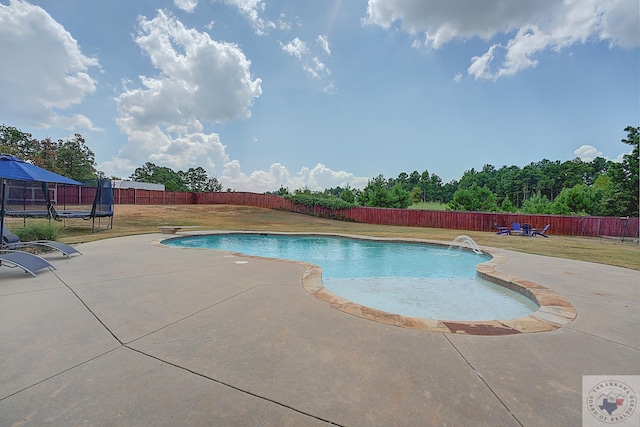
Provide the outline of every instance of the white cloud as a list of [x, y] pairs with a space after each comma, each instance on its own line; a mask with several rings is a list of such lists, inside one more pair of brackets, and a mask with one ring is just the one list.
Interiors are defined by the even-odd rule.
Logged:
[[124, 92], [118, 99], [120, 111], [128, 118], [138, 120], [138, 125], [172, 123], [190, 121], [194, 116], [212, 123], [216, 123], [237, 118], [248, 118], [251, 114], [249, 109], [254, 99], [262, 93], [260, 79], [251, 80], [250, 63], [237, 45], [211, 40], [208, 34], [185, 28], [183, 24], [172, 16], [159, 11], [157, 16], [151, 20], [141, 19], [139, 33], [136, 41], [151, 60], [153, 64], [161, 73], [155, 77], [141, 77], [144, 88]]
[[126, 177], [130, 176], [134, 169], [150, 162], [160, 166], [168, 167], [176, 171], [201, 166], [211, 175], [215, 174], [229, 159], [225, 151], [225, 147], [221, 142], [218, 134], [214, 133], [208, 134], [200, 132], [194, 132], [174, 137], [162, 132], [159, 127], [128, 133], [128, 143], [123, 146], [116, 157], [99, 165], [99, 169], [103, 171], [110, 176]]
[[249, 20], [256, 33], [260, 35], [266, 35], [271, 29], [275, 29], [276, 25], [272, 22], [260, 16], [266, 8], [266, 4], [258, 0], [218, 0], [229, 6], [236, 7], [240, 12], [243, 15]]
[[613, 44], [626, 48], [632, 48], [640, 45], [640, 25], [638, 25], [638, 19], [640, 6], [637, 1], [631, 0], [620, 0], [613, 1], [600, 21], [600, 37], [604, 40], [609, 40]]
[[211, 173], [229, 161], [224, 146], [216, 133], [203, 133], [203, 122], [213, 124], [235, 119], [250, 117], [253, 100], [262, 94], [260, 79], [253, 79], [250, 73], [250, 62], [236, 45], [214, 41], [208, 35], [186, 27], [174, 17], [160, 10], [156, 17], [150, 20], [140, 18], [138, 34], [135, 41], [148, 56], [159, 73], [155, 76], [140, 76], [141, 87], [133, 89], [125, 88], [117, 98], [119, 116], [116, 121], [122, 132], [127, 135], [128, 140], [115, 158], [99, 166], [109, 175], [127, 176], [136, 168], [148, 161], [178, 170], [201, 166]]
[[324, 92], [328, 94], [335, 94], [337, 91], [335, 84], [336, 83], [332, 81], [326, 85], [323, 89], [323, 93]]
[[[298, 59], [302, 62], [302, 68], [314, 78], [319, 80], [328, 79], [331, 74], [329, 67], [320, 59], [318, 55], [314, 55], [308, 45], [297, 37], [288, 43], [279, 42], [282, 50]], [[327, 36], [320, 35], [317, 39], [322, 49], [322, 53], [327, 56], [331, 53]], [[323, 90], [326, 93], [334, 93], [335, 85], [334, 81], [327, 84]]]
[[292, 27], [292, 23], [287, 20], [286, 21], [286, 16], [284, 13], [280, 14], [280, 17], [277, 22], [277, 28], [282, 31], [290, 31]]
[[615, 159], [612, 159], [612, 161], [618, 163], [622, 163], [624, 160], [626, 155], [632, 155], [633, 153], [633, 149], [630, 150], [630, 151], [626, 153], [622, 153], [618, 155]]
[[490, 74], [490, 65], [494, 58], [494, 51], [498, 47], [494, 45], [489, 48], [489, 50], [480, 56], [474, 56], [471, 61], [472, 63], [468, 69], [468, 74], [475, 76], [481, 76]]
[[103, 131], [103, 129], [95, 127], [89, 118], [81, 114], [75, 114], [68, 116], [60, 115], [55, 113], [51, 113], [48, 118], [47, 127], [54, 127], [64, 129], [72, 130], [78, 128], [83, 128], [94, 131]]
[[225, 164], [223, 173], [219, 178], [225, 188], [230, 188], [240, 191], [249, 191], [261, 193], [268, 191], [275, 191], [281, 187], [285, 187], [292, 191], [296, 189], [307, 188], [313, 191], [318, 191], [323, 189], [349, 185], [353, 188], [365, 188], [369, 179], [362, 177], [357, 177], [350, 173], [342, 171], [334, 171], [319, 163], [312, 169], [304, 167], [296, 174], [292, 176], [285, 166], [278, 163], [273, 164], [268, 171], [258, 170], [248, 174], [242, 172], [239, 161], [234, 160]]
[[598, 150], [594, 147], [589, 145], [583, 145], [575, 150], [574, 154], [582, 160], [586, 162], [591, 162], [597, 157], [602, 157], [602, 152]]
[[192, 13], [195, 9], [199, 1], [195, 0], [174, 0], [174, 3], [176, 7], [189, 13]]
[[281, 42], [280, 43], [282, 50], [289, 54], [298, 58], [298, 59], [302, 59], [302, 56], [308, 52], [308, 49], [305, 42], [301, 41], [300, 39], [296, 37], [290, 42], [285, 44]]
[[319, 35], [317, 39], [318, 42], [321, 46], [326, 55], [331, 55], [330, 45], [329, 44], [328, 37], [325, 35]]
[[96, 89], [96, 82], [89, 74], [89, 67], [99, 67], [98, 60], [83, 55], [77, 42], [68, 31], [41, 8], [22, 1], [12, 0], [8, 6], [0, 3], [0, 55], [3, 65], [0, 70], [0, 111], [13, 111], [15, 115], [12, 119], [37, 127], [62, 127], [68, 129], [81, 127], [92, 130], [98, 130], [86, 116], [80, 114], [62, 115], [62, 111], [80, 103], [86, 95], [94, 93]]
[[[638, 21], [640, 6], [637, 0], [540, 0], [536, 1], [522, 0], [491, 0], [467, 2], [445, 2], [438, 0], [369, 0], [366, 22], [388, 29], [397, 26], [415, 37], [414, 46], [421, 45], [436, 49], [455, 39], [464, 40], [478, 38], [489, 41], [499, 36], [511, 38], [505, 43], [493, 43], [486, 52], [474, 56], [467, 73], [475, 78], [493, 80], [537, 65], [536, 54], [549, 49], [559, 51], [578, 43], [608, 41], [611, 46], [634, 47], [640, 45], [640, 27]], [[496, 58], [500, 58], [500, 63], [494, 64]]]
[[602, 157], [613, 162], [620, 163], [624, 160], [624, 156], [632, 154], [633, 150], [632, 148], [628, 153], [623, 153], [619, 155], [614, 159], [610, 159], [606, 156], [603, 156], [603, 153], [595, 147], [588, 145], [583, 145], [574, 151], [575, 155], [585, 162], [589, 162], [593, 161], [597, 157]]
[[319, 79], [325, 76], [329, 76], [331, 73], [330, 69], [316, 57], [313, 57], [307, 62], [303, 65], [303, 69], [309, 73], [313, 78]]
[[[178, 170], [201, 166], [211, 175], [216, 175], [225, 188], [257, 192], [274, 191], [283, 186], [292, 189], [307, 187], [315, 190], [349, 184], [354, 187], [364, 187], [368, 180], [343, 171], [335, 172], [320, 164], [311, 169], [303, 168], [296, 174], [292, 174], [281, 164], [273, 164], [267, 171], [259, 170], [248, 173], [242, 171], [239, 161], [230, 159], [218, 134], [204, 132], [204, 123], [215, 124], [230, 120], [249, 117], [253, 100], [261, 94], [260, 79], [252, 79], [250, 72], [250, 63], [237, 46], [212, 40], [208, 35], [185, 27], [177, 18], [160, 10], [154, 19], [140, 18], [139, 27], [135, 40], [159, 72], [154, 76], [140, 76], [139, 88], [132, 81], [123, 81], [123, 92], [116, 98], [119, 116], [116, 121], [122, 132], [127, 135], [128, 141], [114, 158], [98, 166], [108, 175], [127, 177], [137, 168], [148, 162]], [[305, 58], [317, 73], [327, 73], [328, 69], [318, 58], [308, 56], [305, 43], [298, 39], [281, 47], [294, 56], [300, 51], [300, 59]]]

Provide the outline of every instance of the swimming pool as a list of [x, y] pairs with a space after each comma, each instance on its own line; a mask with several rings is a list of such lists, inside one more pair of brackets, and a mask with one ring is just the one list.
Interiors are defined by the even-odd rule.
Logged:
[[175, 238], [162, 241], [165, 245], [193, 248], [204, 248], [222, 250], [256, 256], [301, 261], [317, 265], [322, 268], [322, 282], [325, 288], [334, 294], [364, 306], [404, 316], [429, 319], [475, 321], [516, 318], [527, 315], [538, 309], [537, 305], [524, 296], [503, 287], [479, 278], [476, 272], [476, 265], [491, 258], [485, 255], [479, 255], [469, 251], [416, 243], [393, 242], [326, 236], [263, 234], [216, 234]]

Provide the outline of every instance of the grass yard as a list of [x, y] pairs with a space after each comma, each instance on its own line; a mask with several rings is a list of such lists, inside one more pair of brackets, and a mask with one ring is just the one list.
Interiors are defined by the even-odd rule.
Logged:
[[413, 204], [412, 205], [408, 207], [408, 209], [429, 210], [446, 210], [448, 205], [446, 203], [432, 202], [421, 202]]
[[[59, 240], [68, 243], [79, 243], [120, 236], [158, 232], [158, 226], [175, 225], [198, 226], [203, 230], [230, 230], [334, 233], [405, 238], [417, 238], [449, 242], [461, 234], [468, 235], [480, 245], [513, 250], [528, 253], [600, 263], [640, 270], [640, 244], [631, 242], [610, 239], [564, 236], [554, 236], [551, 228], [548, 239], [501, 235], [489, 232], [374, 225], [331, 220], [287, 212], [245, 206], [223, 205], [115, 205], [114, 229], [90, 234], [90, 223], [79, 219], [67, 221]], [[8, 218], [7, 223], [10, 229], [22, 226], [23, 219]], [[37, 220], [27, 219], [27, 223]]]

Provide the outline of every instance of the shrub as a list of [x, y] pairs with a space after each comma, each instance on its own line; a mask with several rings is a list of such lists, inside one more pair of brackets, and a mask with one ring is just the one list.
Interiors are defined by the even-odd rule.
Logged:
[[307, 193], [296, 193], [298, 194], [287, 195], [283, 197], [290, 199], [296, 204], [308, 207], [320, 207], [334, 210], [347, 209], [355, 206], [355, 204], [332, 196], [327, 196], [317, 193], [313, 194]]
[[47, 222], [33, 222], [13, 231], [22, 241], [45, 240], [57, 240], [61, 233], [61, 230], [59, 226], [55, 224]]
[[486, 186], [481, 187], [474, 183], [472, 186], [467, 189], [458, 189], [454, 194], [453, 199], [448, 206], [453, 210], [466, 211], [493, 212], [498, 211], [498, 208], [495, 194]]

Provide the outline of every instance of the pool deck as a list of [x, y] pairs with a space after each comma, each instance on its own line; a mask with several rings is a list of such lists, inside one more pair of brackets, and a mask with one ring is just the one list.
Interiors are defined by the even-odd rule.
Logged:
[[172, 248], [156, 244], [166, 236], [159, 233], [91, 242], [77, 246], [83, 255], [67, 259], [54, 253], [45, 255], [58, 270], [41, 270], [35, 279], [17, 269], [0, 268], [0, 425], [59, 426], [91, 425], [156, 426], [210, 425], [271, 426], [581, 426], [582, 417], [582, 375], [640, 375], [640, 272], [627, 269], [493, 249], [492, 253], [509, 258], [495, 269], [501, 273], [539, 284], [563, 295], [577, 311], [576, 319], [553, 331], [489, 336], [424, 331], [380, 323], [340, 311], [311, 295], [301, 286], [308, 273], [302, 264], [232, 255], [218, 251]]

